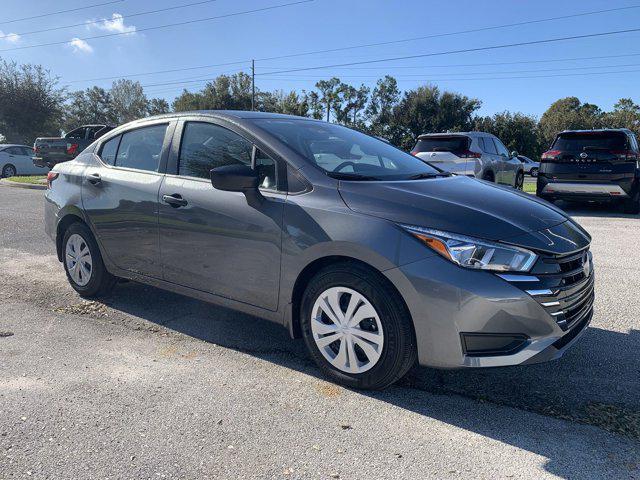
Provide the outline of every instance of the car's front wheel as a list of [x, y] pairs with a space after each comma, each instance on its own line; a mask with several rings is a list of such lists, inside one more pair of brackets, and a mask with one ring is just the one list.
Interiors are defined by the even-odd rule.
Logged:
[[524, 173], [523, 171], [519, 171], [516, 176], [514, 187], [515, 189], [519, 190], [523, 190], [524, 186]]
[[536, 177], [538, 176], [538, 170], [540, 169], [533, 167], [530, 171], [530, 175], [535, 178]]
[[324, 268], [313, 277], [304, 293], [301, 306], [301, 323], [304, 340], [312, 357], [324, 373], [335, 381], [352, 388], [381, 389], [393, 383], [403, 376], [416, 362], [417, 354], [415, 336], [410, 316], [400, 296], [380, 274], [356, 263], [345, 263]]
[[72, 287], [83, 297], [96, 297], [109, 293], [117, 279], [106, 270], [97, 244], [90, 230], [86, 225], [79, 223], [74, 223], [65, 232], [62, 243], [63, 263], [68, 280]]

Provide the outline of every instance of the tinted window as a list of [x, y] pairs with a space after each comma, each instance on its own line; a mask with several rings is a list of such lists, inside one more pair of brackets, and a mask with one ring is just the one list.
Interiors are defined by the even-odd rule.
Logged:
[[314, 121], [281, 119], [255, 119], [254, 123], [284, 143], [313, 164], [334, 176], [366, 180], [379, 178], [390, 179], [401, 179], [423, 174], [436, 174], [438, 171], [421, 160], [378, 139], [338, 125]]
[[120, 135], [109, 140], [103, 144], [100, 156], [104, 163], [111, 165], [114, 165], [118, 147], [121, 137]]
[[21, 153], [23, 155], [30, 156], [33, 154], [33, 150], [31, 148], [27, 147], [20, 147]]
[[86, 128], [84, 127], [80, 127], [80, 128], [73, 130], [65, 135], [65, 138], [74, 139], [85, 139], [86, 137]]
[[485, 149], [483, 150], [487, 153], [492, 154], [496, 154], [498, 153], [496, 147], [492, 138], [488, 137], [483, 137]]
[[256, 151], [254, 167], [258, 174], [260, 188], [276, 190], [278, 186], [277, 179], [277, 171], [276, 164], [273, 159], [272, 159], [258, 149]]
[[579, 133], [568, 133], [559, 135], [551, 148], [555, 150], [568, 151], [601, 150], [622, 150], [626, 149], [626, 135], [621, 133], [609, 132], [583, 132]]
[[141, 128], [124, 133], [119, 146], [114, 166], [138, 169], [148, 171], [157, 171], [159, 164], [166, 131], [168, 125], [164, 124]]
[[453, 136], [449, 137], [431, 137], [419, 139], [413, 151], [414, 153], [427, 152], [459, 152], [466, 151], [470, 143], [470, 139], [468, 137], [460, 136]]
[[495, 143], [497, 150], [498, 154], [503, 156], [510, 157], [510, 155], [508, 149], [503, 145], [501, 141], [497, 139], [493, 139]]
[[11, 155], [21, 155], [21, 153], [18, 147], [10, 147], [6, 149], [5, 148], [5, 152]]
[[223, 127], [209, 123], [189, 122], [184, 127], [179, 158], [179, 175], [202, 178], [210, 178], [210, 170], [214, 168], [227, 165], [240, 164], [251, 166], [252, 144], [235, 133]]

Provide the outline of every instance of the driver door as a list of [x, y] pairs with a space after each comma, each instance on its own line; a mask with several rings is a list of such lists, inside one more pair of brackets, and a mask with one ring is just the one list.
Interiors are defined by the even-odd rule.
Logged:
[[[230, 126], [195, 119], [180, 123], [175, 133], [170, 164], [159, 193], [159, 237], [163, 280], [270, 310], [276, 310], [279, 286], [283, 211], [286, 194], [280, 190], [282, 173], [279, 169], [279, 164], [263, 153]], [[211, 184], [209, 171], [213, 168], [232, 164], [250, 165], [259, 171], [260, 190], [265, 199], [260, 205], [249, 205], [243, 193], [217, 190]]]

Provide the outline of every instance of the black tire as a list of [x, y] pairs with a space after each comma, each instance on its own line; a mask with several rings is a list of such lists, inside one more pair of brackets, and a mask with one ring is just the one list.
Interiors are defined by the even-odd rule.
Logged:
[[536, 176], [537, 178], [538, 174], [539, 169], [537, 168], [532, 168], [530, 171], [530, 175], [535, 178]]
[[627, 200], [623, 203], [623, 209], [624, 213], [631, 214], [635, 215], [640, 214], [640, 191], [638, 191], [634, 197]]
[[490, 182], [495, 183], [495, 178], [492, 172], [485, 172], [483, 175], [482, 180], [484, 180]]
[[[110, 274], [106, 269], [103, 262], [99, 248], [91, 232], [87, 226], [81, 223], [74, 223], [69, 226], [65, 232], [62, 243], [63, 265], [69, 282], [74, 289], [84, 298], [96, 298], [107, 295], [110, 292], [117, 281], [117, 278]], [[92, 263], [89, 282], [84, 285], [80, 285], [73, 279], [68, 266], [66, 251], [68, 240], [73, 235], [79, 235], [86, 244], [91, 255]]]
[[2, 172], [2, 178], [9, 178], [14, 176], [17, 175], [17, 170], [15, 166], [11, 164], [7, 164], [3, 167]]
[[[404, 376], [417, 361], [416, 339], [410, 314], [400, 296], [384, 277], [377, 272], [358, 263], [345, 262], [323, 268], [310, 281], [303, 295], [300, 308], [302, 333], [307, 348], [311, 356], [323, 373], [334, 381], [350, 388], [381, 390], [392, 384]], [[384, 342], [379, 359], [370, 370], [357, 374], [344, 372], [336, 368], [323, 356], [315, 342], [311, 329], [311, 319], [313, 306], [319, 296], [328, 289], [334, 287], [346, 287], [359, 293], [367, 299], [378, 313], [384, 336]]]
[[519, 171], [516, 176], [514, 188], [522, 191], [524, 188], [524, 173], [523, 171]]

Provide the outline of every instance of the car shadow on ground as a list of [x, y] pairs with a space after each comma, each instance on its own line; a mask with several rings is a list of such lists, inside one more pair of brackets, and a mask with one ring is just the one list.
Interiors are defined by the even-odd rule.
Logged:
[[594, 203], [582, 203], [572, 202], [558, 201], [554, 204], [563, 210], [572, 217], [576, 216], [608, 218], [619, 218], [640, 219], [640, 215], [623, 213], [620, 206], [614, 205]]
[[[545, 467], [549, 472], [564, 478], [584, 477], [585, 462], [592, 465], [594, 477], [606, 476], [611, 462], [623, 462], [630, 465], [630, 469], [640, 468], [640, 457], [630, 464], [625, 452], [590, 451], [586, 460], [570, 454], [571, 449], [582, 449], [581, 440], [560, 424], [557, 431], [541, 428], [537, 421], [514, 423], [513, 414], [499, 418], [487, 411], [487, 405], [496, 404], [593, 425], [631, 437], [633, 443], [640, 438], [640, 345], [640, 331], [634, 330], [627, 334], [590, 327], [580, 340], [561, 360], [546, 364], [496, 369], [444, 371], [417, 367], [397, 385], [381, 392], [360, 393], [421, 415], [427, 416], [543, 456], [549, 459]], [[291, 340], [285, 329], [267, 321], [144, 285], [131, 282], [117, 286], [117, 294], [104, 301], [110, 307], [191, 337], [250, 355], [319, 378], [321, 374], [308, 357], [302, 340]], [[477, 405], [469, 410], [467, 402], [451, 401], [451, 394], [478, 400]], [[443, 400], [433, 402], [434, 396]]]

